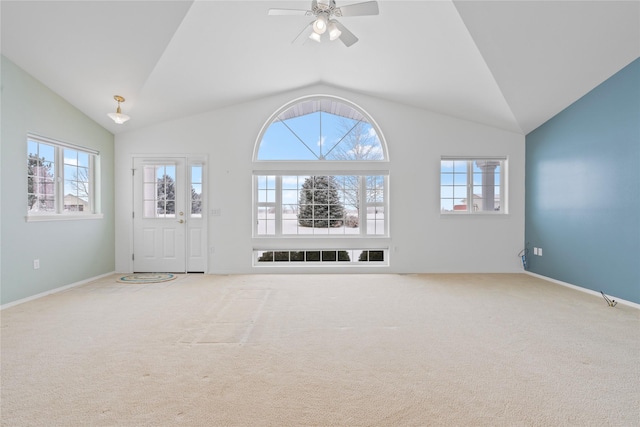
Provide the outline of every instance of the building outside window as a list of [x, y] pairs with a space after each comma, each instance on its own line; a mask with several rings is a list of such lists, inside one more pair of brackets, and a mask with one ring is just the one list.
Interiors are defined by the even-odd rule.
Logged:
[[476, 158], [442, 157], [440, 168], [440, 205], [441, 213], [452, 214], [507, 213], [506, 194], [504, 190], [506, 186], [506, 158], [497, 157], [493, 158]]
[[99, 167], [99, 153], [94, 150], [35, 135], [28, 135], [27, 140], [27, 220], [50, 219], [74, 215], [81, 215], [86, 217], [99, 215], [99, 206], [97, 180], [97, 171]]

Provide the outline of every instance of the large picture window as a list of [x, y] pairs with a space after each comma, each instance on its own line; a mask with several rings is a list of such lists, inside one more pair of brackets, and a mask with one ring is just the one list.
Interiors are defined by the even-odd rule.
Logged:
[[255, 234], [259, 236], [331, 235], [340, 236], [349, 236], [386, 235], [386, 220], [385, 215], [386, 201], [386, 176], [382, 175], [256, 175], [255, 179], [257, 215]]
[[51, 219], [57, 217], [68, 217], [72, 215], [86, 217], [94, 217], [98, 214], [99, 206], [97, 194], [96, 175], [99, 164], [99, 153], [93, 150], [46, 138], [32, 135], [28, 135], [27, 142], [27, 219]]
[[[326, 96], [314, 96], [295, 101], [284, 107], [268, 121], [258, 139], [254, 153], [253, 192], [253, 235], [256, 239], [254, 247], [254, 259], [257, 265], [286, 265], [317, 264], [354, 265], [365, 263], [387, 263], [385, 238], [389, 238], [389, 180], [387, 148], [380, 131], [371, 118], [356, 106], [342, 99]], [[285, 251], [281, 243], [283, 239], [297, 239]]]

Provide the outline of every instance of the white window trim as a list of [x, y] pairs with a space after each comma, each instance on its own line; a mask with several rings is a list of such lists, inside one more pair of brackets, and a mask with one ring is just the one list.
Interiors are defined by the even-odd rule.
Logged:
[[[389, 153], [386, 140], [380, 128], [370, 115], [357, 105], [345, 99], [331, 95], [317, 94], [295, 99], [284, 105], [270, 116], [257, 136], [253, 151], [252, 190], [252, 216], [253, 266], [257, 268], [315, 268], [335, 270], [355, 268], [388, 268], [390, 264], [390, 245], [391, 241], [390, 218], [390, 202]], [[385, 234], [373, 235], [360, 234], [348, 235], [341, 234], [327, 235], [305, 235], [289, 234], [257, 235], [257, 214], [258, 210], [257, 181], [255, 176], [282, 176], [301, 176], [324, 175], [328, 176], [357, 175], [384, 176], [384, 220]], [[294, 105], [309, 100], [320, 100], [327, 98], [345, 104], [364, 116], [377, 134], [383, 151], [383, 160], [265, 160], [257, 159], [262, 139], [267, 129], [279, 115]], [[279, 263], [256, 263], [255, 251], [265, 251], [292, 250], [291, 248], [298, 250], [332, 250], [360, 248], [364, 250], [385, 250], [385, 259], [384, 263], [330, 263], [299, 262]], [[281, 209], [281, 194], [277, 193], [274, 208]]]
[[[104, 215], [101, 211], [100, 156], [100, 152], [97, 150], [40, 135], [33, 133], [27, 133], [27, 141], [31, 140], [37, 142], [53, 146], [55, 150], [54, 154], [55, 158], [54, 160], [56, 167], [54, 175], [55, 185], [55, 203], [56, 213], [47, 212], [43, 213], [35, 212], [28, 212], [25, 218], [26, 222], [61, 221], [80, 220], [90, 220], [103, 219]], [[65, 148], [89, 154], [90, 187], [89, 208], [89, 212], [65, 212], [63, 207], [64, 205], [64, 158], [62, 152]]]
[[[325, 100], [329, 100], [343, 104], [351, 108], [366, 119], [375, 131], [380, 142], [383, 153], [383, 159], [365, 161], [366, 163], [385, 162], [389, 162], [389, 155], [386, 140], [380, 128], [375, 120], [363, 109], [354, 103], [346, 99], [332, 95], [320, 94], [305, 96], [295, 99], [282, 106], [272, 114], [264, 124], [257, 137], [252, 158], [254, 163], [269, 163], [292, 162], [297, 164], [304, 163], [305, 167], [309, 164], [316, 162], [325, 163], [332, 161], [324, 160], [262, 160], [258, 158], [259, 151], [262, 140], [267, 130], [276, 120], [280, 115], [295, 105], [314, 100], [320, 101]], [[339, 161], [339, 163], [358, 163], [347, 161]]]
[[[389, 205], [388, 201], [389, 185], [389, 170], [359, 172], [338, 170], [328, 171], [314, 171], [310, 174], [298, 169], [297, 171], [279, 171], [275, 173], [271, 171], [253, 171], [253, 222], [252, 237], [258, 239], [316, 239], [334, 239], [338, 238], [353, 239], [374, 239], [389, 238]], [[304, 176], [308, 175], [348, 176], [359, 176], [361, 189], [365, 184], [363, 179], [367, 176], [384, 176], [384, 202], [366, 202], [365, 197], [366, 191], [360, 191], [360, 206], [366, 207], [361, 210], [359, 222], [362, 226], [359, 234], [282, 234], [282, 176]], [[383, 225], [385, 234], [367, 234], [367, 222], [366, 217], [367, 207], [381, 206], [385, 208]], [[275, 202], [258, 202], [257, 177], [264, 176], [276, 176]], [[259, 207], [271, 207], [275, 209], [276, 219], [275, 224], [275, 234], [258, 234], [258, 211]]]
[[[474, 211], [468, 207], [466, 211], [444, 211], [440, 210], [441, 217], [453, 217], [484, 216], [505, 216], [509, 215], [508, 202], [508, 156], [442, 156], [439, 163], [439, 181], [438, 194], [441, 194], [442, 183], [441, 178], [441, 161], [463, 161], [472, 162], [478, 160], [492, 160], [501, 162], [500, 185], [501, 211]], [[467, 169], [467, 200], [473, 200], [473, 169], [471, 166], [471, 170]], [[441, 206], [441, 197], [437, 206]]]
[[104, 218], [104, 214], [100, 213], [87, 214], [69, 213], [65, 213], [63, 214], [48, 215], [44, 214], [37, 214], [27, 215], [25, 218], [26, 222], [33, 222], [56, 221], [64, 221], [87, 220], [96, 220]]
[[[351, 268], [376, 267], [389, 267], [389, 247], [384, 247], [360, 248], [347, 247], [338, 249], [330, 248], [290, 249], [266, 249], [254, 248], [253, 255], [253, 266], [259, 268], [275, 268], [282, 267], [291, 268], [295, 267], [308, 268], [324, 268], [347, 267]], [[339, 251], [343, 250], [348, 251], [384, 251], [384, 261], [360, 261], [352, 259], [349, 261], [284, 261], [258, 261], [258, 254], [262, 252], [281, 252], [304, 251]]]

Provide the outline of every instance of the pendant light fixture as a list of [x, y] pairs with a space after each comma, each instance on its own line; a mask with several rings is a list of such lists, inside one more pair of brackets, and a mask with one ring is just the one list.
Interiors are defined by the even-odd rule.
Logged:
[[122, 96], [116, 95], [115, 94], [114, 98], [118, 103], [116, 113], [108, 113], [108, 116], [117, 124], [122, 124], [130, 119], [129, 115], [123, 114], [122, 115], [120, 104], [121, 102], [125, 102], [125, 100]]

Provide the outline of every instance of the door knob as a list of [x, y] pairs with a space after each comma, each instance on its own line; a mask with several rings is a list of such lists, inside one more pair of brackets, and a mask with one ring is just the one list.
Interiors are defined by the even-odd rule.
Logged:
[[185, 220], [181, 219], [178, 221], [180, 224], [184, 223], [184, 221]]
[[185, 214], [181, 211], [180, 213], [179, 211], [179, 215], [182, 216]]

